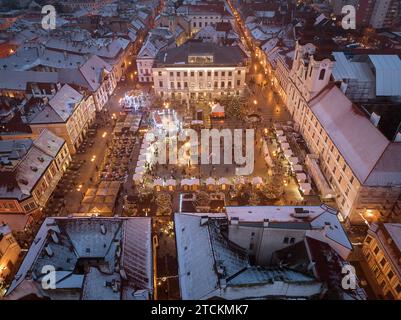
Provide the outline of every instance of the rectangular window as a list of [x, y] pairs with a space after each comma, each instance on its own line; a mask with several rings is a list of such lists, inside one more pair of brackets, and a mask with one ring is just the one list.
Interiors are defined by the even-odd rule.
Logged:
[[218, 75], [218, 71], [215, 71], [214, 74], [215, 77], [219, 76]]
[[207, 74], [208, 77], [212, 76], [211, 75], [211, 71], [208, 71]]
[[173, 77], [174, 75], [174, 73], [172, 72], [170, 72], [170, 77]]
[[232, 76], [232, 72], [230, 70], [228, 73], [228, 76], [232, 77], [230, 76]]
[[240, 86], [241, 85], [241, 81], [239, 80], [237, 80], [237, 86]]
[[376, 256], [378, 254], [380, 250], [378, 246], [377, 245], [374, 249], [374, 251], [373, 251]]
[[160, 88], [163, 87], [163, 82], [161, 81], [159, 81], [159, 86]]
[[188, 72], [186, 70], [184, 73], [184, 77], [187, 77], [188, 76]]

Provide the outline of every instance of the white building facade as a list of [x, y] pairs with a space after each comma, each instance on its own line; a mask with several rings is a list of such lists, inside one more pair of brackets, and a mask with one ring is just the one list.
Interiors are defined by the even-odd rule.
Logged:
[[[199, 99], [210, 100], [218, 97], [235, 95], [240, 96], [244, 94], [246, 70], [246, 60], [240, 47], [217, 47], [210, 43], [197, 43], [160, 52], [153, 68], [154, 87], [157, 95], [164, 99], [190, 100]], [[172, 59], [168, 59], [171, 55]]]

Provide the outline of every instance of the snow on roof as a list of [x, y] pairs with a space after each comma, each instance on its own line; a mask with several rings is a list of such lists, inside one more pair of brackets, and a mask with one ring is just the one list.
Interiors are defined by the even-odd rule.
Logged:
[[99, 56], [93, 55], [80, 69], [83, 76], [93, 91], [96, 91], [100, 87], [102, 83], [102, 79], [103, 71], [108, 72], [112, 72], [112, 66], [103, 60]]
[[267, 268], [259, 266], [255, 267], [250, 266], [248, 256], [244, 250], [225, 238], [221, 232], [221, 225], [225, 223], [226, 219], [208, 217], [187, 213], [183, 214], [175, 213], [175, 226], [181, 298], [185, 300], [192, 299], [206, 299], [215, 298], [234, 299], [261, 298], [278, 296], [283, 297], [309, 297], [320, 293], [322, 285], [313, 278], [288, 269], [279, 267]]
[[311, 109], [351, 169], [358, 179], [363, 184], [387, 147], [389, 142], [385, 136], [371, 123], [367, 117], [356, 109], [348, 98], [335, 86], [328, 86], [316, 97], [310, 101], [310, 105]]
[[376, 72], [376, 96], [401, 96], [401, 59], [396, 55], [368, 55], [375, 68]]
[[175, 214], [175, 228], [177, 249], [178, 267], [178, 272], [180, 276], [180, 285], [181, 297], [183, 300], [192, 299], [199, 299], [216, 289], [218, 285], [218, 278], [214, 268], [214, 262], [208, 228], [206, 227], [200, 227], [200, 221], [201, 217], [184, 214]]
[[57, 136], [51, 131], [45, 128], [35, 140], [34, 143], [35, 146], [40, 149], [44, 152], [53, 157], [57, 156], [60, 150], [63, 146], [65, 142], [65, 141], [62, 137]]
[[70, 53], [66, 54], [66, 53], [46, 48], [41, 45], [36, 44], [32, 45], [27, 45], [18, 49], [14, 55], [3, 59], [0, 64], [0, 69], [9, 70], [15, 70], [19, 71], [30, 70], [38, 66], [46, 66], [54, 68], [75, 68], [81, 65], [85, 62], [86, 58], [82, 55]]
[[[62, 218], [48, 218], [43, 222], [7, 293], [11, 300], [14, 295], [21, 296], [19, 288], [24, 282], [33, 280], [40, 294], [52, 298], [53, 292], [60, 298], [60, 288], [68, 295], [68, 289], [82, 289], [81, 299], [120, 299], [124, 289], [124, 297], [134, 294], [136, 290], [146, 290], [149, 296], [152, 290], [152, 271], [151, 222], [149, 218], [90, 218], [84, 217]], [[47, 291], [41, 288], [40, 276], [42, 275], [42, 266], [53, 265], [57, 270], [62, 286], [53, 290]], [[90, 266], [90, 259], [96, 259], [97, 263], [92, 265], [89, 272], [75, 273], [73, 277], [68, 279], [70, 273], [76, 270], [76, 265], [80, 259], [86, 259]]]
[[55, 111], [63, 120], [63, 121], [67, 121], [74, 112], [75, 108], [83, 99], [83, 95], [78, 92], [66, 83], [55, 95], [54, 97], [50, 99], [49, 104]]
[[336, 62], [335, 62], [332, 74], [335, 80], [338, 81], [346, 79], [356, 79], [359, 81], [364, 81], [371, 82], [375, 81], [375, 78], [368, 64], [368, 63], [349, 61], [343, 52], [333, 52], [333, 56]]

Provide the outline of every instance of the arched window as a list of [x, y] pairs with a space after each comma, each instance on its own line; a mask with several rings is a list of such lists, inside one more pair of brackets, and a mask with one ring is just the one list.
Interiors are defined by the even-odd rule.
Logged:
[[320, 72], [319, 76], [319, 80], [324, 80], [325, 75], [326, 71], [326, 69], [322, 69]]

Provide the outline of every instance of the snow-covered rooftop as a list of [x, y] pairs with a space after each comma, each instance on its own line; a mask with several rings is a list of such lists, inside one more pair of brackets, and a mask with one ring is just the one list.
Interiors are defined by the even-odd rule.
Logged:
[[312, 277], [282, 267], [273, 267], [251, 266], [246, 251], [228, 240], [224, 230], [228, 219], [202, 216], [197, 214], [183, 213], [175, 213], [175, 224], [181, 299], [209, 299], [213, 298], [234, 299], [259, 299], [275, 297], [303, 297], [308, 298], [320, 294], [323, 285]]
[[[33, 282], [34, 294], [55, 299], [71, 294], [72, 298], [77, 290], [81, 293], [74, 298], [87, 300], [102, 299], [110, 300], [117, 299], [136, 299], [137, 291], [141, 291], [140, 297], [144, 298], [143, 290], [147, 291], [147, 298], [151, 296], [153, 288], [152, 267], [151, 219], [139, 217], [131, 218], [76, 218], [66, 218], [47, 218], [43, 223], [36, 236], [7, 293], [7, 298], [12, 299], [33, 293], [24, 290], [27, 282]], [[43, 266], [53, 265], [57, 271], [56, 284], [56, 289], [48, 290], [42, 288], [41, 281], [43, 274]]]

